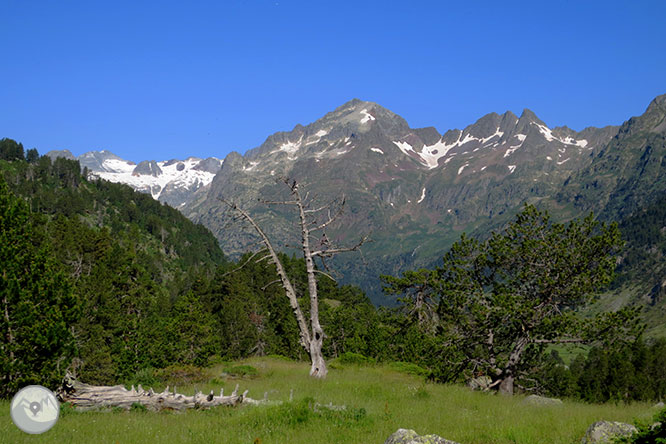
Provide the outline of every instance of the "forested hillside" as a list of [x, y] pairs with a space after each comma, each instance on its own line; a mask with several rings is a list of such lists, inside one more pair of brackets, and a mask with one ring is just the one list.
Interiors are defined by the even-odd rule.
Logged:
[[[32, 245], [46, 256], [48, 265], [40, 273], [56, 273], [65, 296], [71, 297], [71, 313], [61, 321], [66, 324], [56, 348], [51, 353], [57, 368], [35, 367], [31, 372], [15, 371], [13, 386], [7, 385], [2, 394], [7, 395], [19, 384], [57, 381], [68, 367], [76, 371], [83, 380], [100, 383], [129, 381], [152, 369], [181, 364], [204, 365], [211, 359], [234, 358], [251, 355], [278, 354], [299, 358], [303, 350], [297, 346], [296, 325], [281, 287], [273, 282], [278, 278], [273, 265], [252, 262], [237, 270], [237, 264], [227, 262], [214, 237], [205, 227], [192, 223], [176, 210], [126, 186], [99, 180], [88, 181], [77, 161], [36, 156], [36, 150], [26, 161], [21, 144], [4, 138], [0, 144], [0, 180], [4, 184], [1, 190], [8, 206], [19, 208], [28, 227], [26, 232], [10, 232], [17, 240]], [[330, 280], [322, 283], [322, 318], [328, 326], [327, 356], [335, 356], [346, 351], [376, 355], [381, 347], [373, 342], [383, 336], [366, 327], [377, 324], [377, 311], [359, 290], [351, 287], [339, 287]], [[284, 256], [284, 261], [301, 297], [306, 287], [303, 261]], [[13, 364], [30, 359], [30, 351], [17, 347]], [[13, 318], [3, 324], [3, 338], [22, 321]], [[13, 316], [21, 317], [18, 297], [13, 307], [6, 303]], [[20, 259], [9, 254], [2, 259], [5, 267]], [[5, 223], [16, 224], [18, 219], [5, 218]], [[25, 331], [25, 339], [36, 333]], [[9, 375], [14, 367], [7, 362]]]

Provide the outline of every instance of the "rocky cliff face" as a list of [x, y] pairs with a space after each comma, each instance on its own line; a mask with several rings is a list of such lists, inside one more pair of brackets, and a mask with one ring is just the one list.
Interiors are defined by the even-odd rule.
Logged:
[[573, 204], [580, 210], [593, 210], [608, 219], [620, 219], [628, 216], [637, 210], [662, 197], [666, 191], [666, 181], [664, 175], [666, 164], [666, 95], [662, 95], [652, 101], [643, 115], [631, 118], [620, 127], [608, 144], [595, 151], [590, 162], [567, 179], [558, 197], [559, 202]]

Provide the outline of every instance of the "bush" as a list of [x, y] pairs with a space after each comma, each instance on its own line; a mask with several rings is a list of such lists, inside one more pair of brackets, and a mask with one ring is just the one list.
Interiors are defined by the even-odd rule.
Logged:
[[254, 377], [258, 375], [258, 371], [255, 367], [248, 365], [237, 365], [235, 366], [223, 367], [223, 373], [226, 373], [228, 376], [241, 378], [244, 377]]
[[132, 385], [136, 386], [140, 384], [143, 386], [152, 387], [160, 382], [156, 376], [156, 370], [152, 368], [145, 368], [138, 371], [130, 378], [126, 380], [124, 386], [129, 387]]
[[131, 404], [130, 411], [133, 412], [145, 412], [147, 411], [147, 407], [141, 403], [135, 402]]
[[405, 362], [398, 361], [396, 362], [392, 362], [387, 365], [392, 370], [403, 373], [419, 376], [428, 376], [429, 371], [423, 368], [416, 364]]
[[155, 375], [158, 380], [164, 384], [175, 385], [185, 385], [197, 383], [207, 382], [211, 376], [208, 370], [199, 367], [188, 365], [174, 365], [155, 371]]
[[638, 431], [629, 437], [624, 437], [617, 440], [617, 442], [623, 443], [640, 444], [666, 444], [666, 409], [662, 409], [654, 418], [652, 422], [645, 424], [636, 424]]
[[338, 363], [346, 365], [356, 365], [363, 366], [372, 365], [376, 364], [376, 359], [370, 358], [358, 353], [349, 352], [345, 352], [338, 357], [337, 360]]

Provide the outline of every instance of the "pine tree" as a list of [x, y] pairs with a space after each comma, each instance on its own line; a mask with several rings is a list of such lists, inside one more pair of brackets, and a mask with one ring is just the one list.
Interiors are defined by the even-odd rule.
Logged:
[[56, 263], [45, 243], [41, 241], [34, 219], [25, 202], [11, 194], [5, 182], [0, 177], [0, 262], [2, 271], [0, 275], [0, 397], [10, 396], [23, 386], [31, 383], [52, 386], [59, 382], [74, 352], [74, 344], [70, 326], [76, 320], [78, 313], [77, 301], [65, 276], [57, 267]]

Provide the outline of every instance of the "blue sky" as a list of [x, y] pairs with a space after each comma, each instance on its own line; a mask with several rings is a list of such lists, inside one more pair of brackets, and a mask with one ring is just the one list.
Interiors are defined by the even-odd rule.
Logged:
[[70, 149], [76, 156], [90, 150], [107, 149], [129, 160], [224, 156], [233, 149], [242, 153], [262, 143], [269, 134], [309, 123], [354, 97], [376, 102], [404, 117], [412, 127], [435, 126], [440, 132], [469, 125], [488, 112], [532, 110], [551, 127], [567, 125], [575, 129], [616, 124], [642, 113], [655, 96], [666, 93], [666, 1], [498, 1], [488, 2], [404, 1], [258, 1], [126, 2], [3, 0], [0, 4], [0, 52], [3, 61], [0, 71], [0, 137], [11, 137], [44, 153], [52, 149]]

